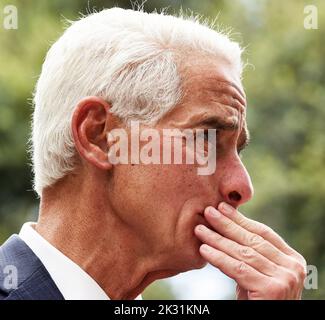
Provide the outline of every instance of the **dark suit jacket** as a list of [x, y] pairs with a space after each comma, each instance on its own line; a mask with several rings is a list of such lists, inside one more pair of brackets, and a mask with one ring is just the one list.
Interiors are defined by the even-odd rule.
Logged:
[[[16, 235], [12, 235], [0, 248], [0, 300], [62, 300], [64, 299], [62, 295], [44, 266], [38, 258], [28, 246]], [[16, 288], [11, 288], [11, 285], [8, 286], [8, 277], [14, 276], [14, 274], [8, 274], [8, 269], [12, 268], [11, 266], [16, 267], [18, 279]]]

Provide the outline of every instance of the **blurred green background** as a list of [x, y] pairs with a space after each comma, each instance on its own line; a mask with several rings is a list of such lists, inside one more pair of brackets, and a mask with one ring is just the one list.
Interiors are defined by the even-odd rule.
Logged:
[[[255, 198], [240, 210], [248, 216], [270, 225], [287, 240], [289, 244], [303, 254], [309, 264], [317, 266], [318, 272], [318, 290], [305, 290], [304, 298], [325, 299], [325, 137], [324, 133], [325, 117], [325, 1], [273, 0], [194, 1], [160, 0], [148, 0], [144, 6], [149, 12], [155, 8], [169, 7], [168, 13], [177, 12], [181, 6], [211, 18], [218, 16], [217, 24], [224, 28], [231, 26], [234, 38], [247, 48], [243, 59], [248, 62], [243, 81], [248, 99], [248, 123], [252, 139], [250, 147], [243, 153], [243, 160], [251, 175], [255, 189]], [[31, 187], [31, 168], [26, 149], [30, 131], [30, 122], [32, 111], [31, 100], [33, 88], [38, 77], [45, 54], [49, 47], [62, 33], [65, 18], [74, 20], [82, 13], [118, 5], [125, 8], [130, 7], [130, 1], [60, 0], [0, 0], [0, 244], [12, 233], [18, 232], [22, 223], [27, 220], [36, 220], [38, 201]], [[167, 281], [158, 281], [147, 289], [143, 295], [144, 299], [179, 298]], [[3, 28], [4, 6], [14, 4], [18, 10], [18, 30], [7, 30]], [[308, 30], [304, 28], [304, 6], [314, 4], [318, 9], [318, 30]]]

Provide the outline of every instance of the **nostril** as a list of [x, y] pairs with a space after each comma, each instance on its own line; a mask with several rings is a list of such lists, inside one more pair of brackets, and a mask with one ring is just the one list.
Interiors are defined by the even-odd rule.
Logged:
[[230, 201], [239, 202], [241, 199], [242, 198], [240, 194], [237, 191], [233, 191], [229, 193], [228, 196]]

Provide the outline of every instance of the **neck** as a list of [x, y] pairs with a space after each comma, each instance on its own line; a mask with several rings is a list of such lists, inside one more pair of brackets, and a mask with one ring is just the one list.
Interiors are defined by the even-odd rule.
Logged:
[[[107, 203], [102, 202], [98, 192], [91, 192], [83, 190], [83, 186], [79, 187], [76, 193], [62, 186], [57, 186], [50, 190], [43, 192], [40, 208], [39, 219], [35, 230], [64, 254], [76, 263], [96, 281], [111, 299], [135, 299], [149, 284], [158, 279], [169, 277], [178, 273], [174, 270], [169, 270], [163, 267], [168, 265], [163, 258], [153, 254], [145, 243], [122, 221], [109, 210]], [[88, 186], [87, 190], [99, 190], [92, 188]]]

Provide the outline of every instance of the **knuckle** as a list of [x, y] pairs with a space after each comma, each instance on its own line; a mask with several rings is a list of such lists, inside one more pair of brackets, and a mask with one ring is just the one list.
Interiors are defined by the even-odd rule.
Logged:
[[259, 227], [260, 231], [260, 235], [264, 238], [266, 238], [270, 236], [273, 232], [273, 230], [269, 227], [263, 224], [260, 224]]
[[298, 252], [292, 248], [289, 248], [292, 250], [292, 254], [291, 252], [290, 256], [297, 261], [302, 265], [306, 267], [307, 266], [307, 262], [303, 256]]
[[225, 222], [224, 223], [224, 230], [227, 232], [231, 232], [234, 228], [234, 223], [230, 220]]
[[301, 263], [297, 262], [294, 268], [295, 272], [296, 271], [298, 278], [302, 281], [304, 281], [307, 275], [306, 265]]
[[304, 257], [300, 254], [298, 252], [298, 258], [300, 262], [300, 263], [305, 269], [307, 266], [307, 262]]
[[247, 265], [246, 263], [241, 261], [241, 262], [238, 263], [236, 267], [236, 271], [238, 275], [242, 276], [246, 274], [248, 269]]
[[249, 244], [252, 246], [259, 246], [263, 244], [264, 243], [264, 239], [260, 236], [256, 234], [252, 235], [249, 239]]
[[242, 226], [243, 228], [247, 229], [253, 224], [253, 220], [247, 218], [243, 216], [242, 216], [238, 218], [238, 224]]
[[292, 272], [288, 272], [286, 276], [286, 279], [285, 286], [288, 291], [290, 291], [294, 289], [299, 281], [298, 280], [297, 276], [293, 273]]
[[[270, 254], [270, 258], [274, 261], [278, 261], [282, 259], [283, 253], [279, 250], [275, 250]], [[272, 246], [268, 244], [267, 246], [270, 248]]]
[[240, 256], [244, 258], [253, 258], [255, 256], [255, 252], [252, 248], [245, 246], [244, 246], [239, 249]]

